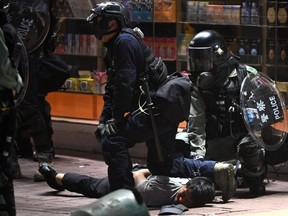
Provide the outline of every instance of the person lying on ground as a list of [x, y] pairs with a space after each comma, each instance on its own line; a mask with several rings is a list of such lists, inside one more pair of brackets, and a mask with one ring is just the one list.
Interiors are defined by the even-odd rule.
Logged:
[[[146, 205], [150, 207], [159, 207], [164, 205], [177, 204], [182, 204], [190, 208], [203, 206], [207, 203], [212, 202], [215, 197], [215, 188], [212, 180], [203, 176], [199, 176], [192, 178], [181, 178], [164, 176], [152, 175], [151, 174], [148, 169], [140, 169], [133, 172], [133, 176], [136, 189], [140, 192]], [[108, 178], [94, 178], [90, 176], [70, 172], [64, 173], [58, 173], [47, 163], [41, 163], [38, 171], [43, 175], [48, 185], [52, 188], [59, 191], [67, 190], [71, 192], [79, 193], [92, 198], [99, 198], [111, 192]], [[214, 169], [214, 180], [217, 185], [222, 191], [222, 198], [226, 203], [234, 194], [236, 189], [236, 185], [234, 177], [234, 168], [232, 164], [216, 163]]]

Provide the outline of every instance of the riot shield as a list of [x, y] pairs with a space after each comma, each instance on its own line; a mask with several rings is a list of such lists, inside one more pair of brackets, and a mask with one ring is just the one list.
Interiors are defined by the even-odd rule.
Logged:
[[40, 0], [11, 0], [9, 5], [8, 12], [8, 20], [15, 28], [20, 37], [25, 45], [27, 52], [30, 53], [37, 49], [41, 45], [45, 39], [49, 31], [50, 27], [50, 19], [49, 6], [46, 1]]
[[240, 105], [242, 110], [242, 114], [245, 124], [253, 139], [267, 150], [274, 151], [281, 147], [285, 140], [287, 135], [287, 117], [285, 108], [285, 104], [280, 93], [276, 87], [275, 82], [263, 73], [259, 72], [255, 74], [251, 73], [247, 75], [242, 83], [240, 93]]

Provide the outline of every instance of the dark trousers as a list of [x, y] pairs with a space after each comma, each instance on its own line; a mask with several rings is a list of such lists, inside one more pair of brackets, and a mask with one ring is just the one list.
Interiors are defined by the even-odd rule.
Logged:
[[110, 187], [108, 178], [102, 178], [98, 179], [88, 176], [75, 173], [66, 173], [63, 178], [62, 181], [63, 187], [69, 191], [78, 193], [82, 194], [87, 197], [95, 198], [99, 198], [109, 193], [110, 191]]
[[[146, 142], [148, 150], [147, 155], [147, 165], [152, 174], [182, 177], [193, 177], [200, 175], [199, 172], [198, 165], [194, 166], [191, 166], [191, 161], [183, 158], [174, 158], [174, 153], [177, 149], [175, 138], [177, 132], [178, 124], [173, 124], [159, 116], [155, 117], [155, 120], [158, 130], [161, 147], [163, 152], [164, 160], [163, 162], [159, 162], [154, 140], [154, 135], [151, 126], [150, 117], [142, 113], [137, 115], [129, 115], [123, 125], [120, 125], [120, 130], [119, 135], [114, 137], [104, 136], [101, 141], [103, 154], [105, 161], [108, 166], [108, 176], [112, 192], [113, 191], [122, 188], [130, 189], [135, 185], [131, 171], [132, 167], [128, 149], [137, 143]], [[214, 162], [211, 162], [211, 167], [214, 167]]]
[[3, 180], [5, 174], [1, 173], [0, 174], [0, 183], [0, 215], [11, 216], [16, 216], [16, 212], [15, 201], [14, 191], [13, 180], [9, 179], [6, 183], [4, 179]]
[[[20, 170], [15, 169], [14, 165], [18, 163], [16, 155], [11, 153], [15, 153], [15, 146], [14, 139], [16, 131], [16, 126], [15, 111], [14, 109], [10, 109], [2, 113], [0, 110], [0, 215], [15, 216], [16, 214], [15, 202], [13, 182], [14, 175], [17, 171], [20, 172]], [[7, 142], [7, 137], [12, 138], [11, 142]], [[5, 151], [5, 155], [9, 152], [9, 157], [3, 156]]]
[[[130, 189], [135, 185], [131, 171], [132, 167], [128, 149], [134, 146], [138, 143], [144, 142], [148, 142], [151, 144], [146, 147], [154, 146], [154, 136], [151, 125], [150, 117], [143, 113], [136, 115], [129, 115], [118, 127], [120, 130], [117, 136], [112, 137], [104, 135], [101, 140], [103, 157], [108, 167], [108, 176], [112, 190], [116, 190], [122, 188]], [[172, 124], [166, 120], [157, 116], [155, 119], [158, 130], [160, 141], [163, 151], [164, 159], [168, 161], [173, 153], [172, 149], [175, 149], [175, 137], [178, 125]], [[158, 161], [157, 152], [155, 151], [150, 151], [148, 158], [154, 161]], [[153, 161], [150, 165], [148, 161], [149, 166], [156, 165]]]
[[26, 105], [20, 106], [18, 115], [19, 121], [18, 137], [17, 139], [20, 150], [25, 151], [24, 148], [27, 148], [27, 144], [25, 147], [25, 143], [30, 143], [28, 140], [32, 137], [35, 147], [36, 152], [50, 153], [54, 153], [54, 149], [53, 144], [52, 135], [54, 132], [52, 127], [52, 123], [50, 113], [50, 104], [46, 101], [44, 96], [38, 96], [38, 105]]
[[50, 153], [54, 154], [54, 151], [52, 137], [53, 131], [51, 118], [50, 113], [50, 105], [45, 99], [45, 95], [39, 93], [39, 82], [39, 53], [35, 52], [35, 53], [29, 55], [29, 80], [27, 90], [23, 100], [18, 109], [19, 111], [19, 135], [18, 139], [20, 148], [21, 148], [21, 140], [24, 140], [23, 144], [28, 142], [27, 141], [31, 136], [34, 142], [36, 152], [46, 153]]

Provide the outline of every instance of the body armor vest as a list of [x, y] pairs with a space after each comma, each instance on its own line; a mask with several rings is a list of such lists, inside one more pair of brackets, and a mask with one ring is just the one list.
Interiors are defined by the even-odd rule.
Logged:
[[[247, 73], [246, 69], [240, 65], [236, 68], [237, 72], [237, 76], [233, 77], [229, 77], [228, 82], [220, 89], [212, 93], [214, 99], [211, 100], [211, 98], [205, 103], [214, 103], [213, 108], [207, 109], [208, 120], [207, 124], [213, 125], [213, 127], [206, 127], [207, 138], [210, 139], [217, 137], [233, 136], [237, 140], [241, 134], [247, 132], [245, 125], [242, 118], [241, 111], [239, 104], [240, 92], [241, 84]], [[215, 126], [217, 127], [217, 131], [215, 130]], [[214, 121], [213, 123], [208, 122], [210, 121]]]

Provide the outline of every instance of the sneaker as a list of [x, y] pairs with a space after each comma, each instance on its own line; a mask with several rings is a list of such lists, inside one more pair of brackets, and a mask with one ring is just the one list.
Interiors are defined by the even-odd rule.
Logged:
[[65, 190], [65, 188], [57, 183], [55, 178], [57, 174], [57, 173], [49, 163], [44, 162], [39, 164], [39, 171], [42, 176], [43, 176], [47, 183], [50, 187], [56, 190], [61, 191]]
[[222, 198], [224, 202], [226, 202], [233, 196], [236, 191], [236, 187], [237, 187], [235, 179], [235, 169], [233, 165], [228, 163], [216, 163], [214, 169], [214, 178], [215, 182], [219, 188], [222, 192]]
[[38, 170], [34, 173], [33, 180], [34, 178], [34, 182], [38, 182], [45, 181], [45, 179]]

